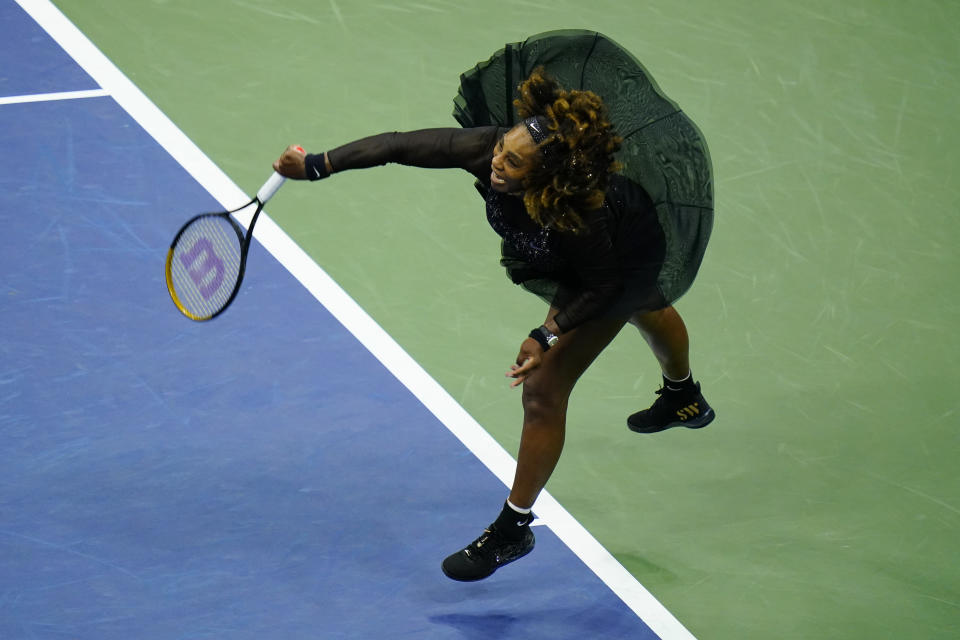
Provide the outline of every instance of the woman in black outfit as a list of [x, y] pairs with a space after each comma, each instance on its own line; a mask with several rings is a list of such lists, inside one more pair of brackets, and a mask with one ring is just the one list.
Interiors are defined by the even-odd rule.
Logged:
[[[660, 363], [665, 382], [654, 405], [627, 418], [630, 430], [650, 434], [676, 426], [705, 427], [715, 416], [690, 374], [687, 331], [672, 302], [689, 287], [700, 264], [712, 224], [712, 188], [707, 150], [698, 132], [674, 104], [663, 98], [632, 56], [610, 40], [591, 32], [552, 32], [506, 48], [463, 76], [457, 116], [465, 127], [386, 133], [359, 140], [324, 153], [306, 155], [291, 144], [273, 166], [287, 178], [319, 180], [336, 172], [394, 163], [429, 168], [460, 168], [472, 174], [485, 201], [488, 223], [502, 238], [502, 263], [511, 279], [549, 302], [547, 318], [522, 341], [516, 361], [506, 374], [522, 387], [524, 418], [515, 479], [502, 512], [477, 540], [443, 561], [443, 573], [456, 580], [479, 580], [534, 549], [531, 507], [553, 471], [563, 448], [567, 403], [575, 382], [627, 322], [638, 328]], [[513, 103], [520, 121], [511, 127], [513, 115], [496, 94], [495, 85], [512, 88], [511, 74], [529, 69]], [[563, 89], [553, 76], [579, 76], [579, 83], [610, 95], [611, 109], [595, 91]], [[593, 65], [601, 70], [593, 81], [584, 81]], [[611, 123], [610, 112], [622, 114]]]

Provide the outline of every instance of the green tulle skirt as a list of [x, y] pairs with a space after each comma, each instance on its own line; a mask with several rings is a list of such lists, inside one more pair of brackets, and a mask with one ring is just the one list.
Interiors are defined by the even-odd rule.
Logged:
[[[713, 192], [711, 164], [706, 143], [700, 131], [675, 103], [664, 95], [646, 70], [632, 54], [602, 34], [588, 31], [565, 30], [548, 32], [533, 36], [521, 43], [508, 44], [490, 58], [461, 75], [459, 92], [454, 99], [454, 118], [464, 127], [494, 125], [510, 127], [519, 121], [513, 106], [520, 85], [535, 67], [541, 66], [566, 89], [590, 90], [598, 94], [606, 104], [616, 131], [624, 139], [618, 158], [623, 176], [644, 188], [653, 200], [665, 243], [664, 259], [656, 279], [656, 285], [663, 300], [671, 304], [689, 289], [702, 262], [713, 224]], [[618, 304], [620, 308], [630, 307], [630, 300]]]

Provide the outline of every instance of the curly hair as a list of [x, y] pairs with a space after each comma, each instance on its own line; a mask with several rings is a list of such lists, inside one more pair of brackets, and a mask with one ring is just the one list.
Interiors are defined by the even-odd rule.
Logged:
[[615, 134], [605, 105], [599, 96], [591, 91], [565, 90], [540, 66], [519, 87], [520, 97], [513, 102], [521, 119], [539, 115], [548, 122], [548, 136], [539, 144], [540, 162], [534, 164], [524, 178], [524, 201], [528, 214], [541, 226], [577, 233], [586, 228], [582, 215], [602, 207], [609, 176], [620, 168], [614, 157], [623, 140]]

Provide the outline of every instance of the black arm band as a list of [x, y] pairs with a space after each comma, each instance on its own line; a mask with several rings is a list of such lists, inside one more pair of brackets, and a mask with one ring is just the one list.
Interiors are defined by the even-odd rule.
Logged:
[[541, 331], [539, 327], [537, 327], [530, 332], [529, 337], [535, 339], [540, 345], [544, 351], [549, 350], [550, 346], [545, 335]]
[[311, 181], [319, 180], [330, 176], [326, 166], [326, 157], [324, 152], [318, 154], [307, 154], [305, 157], [306, 178]]

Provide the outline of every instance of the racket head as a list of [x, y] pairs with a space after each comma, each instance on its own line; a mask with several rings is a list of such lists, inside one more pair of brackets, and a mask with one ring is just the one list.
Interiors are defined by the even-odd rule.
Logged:
[[175, 305], [186, 317], [196, 321], [210, 320], [224, 311], [234, 299], [242, 281], [245, 266], [246, 246], [244, 232], [237, 222], [227, 213], [207, 213], [193, 217], [179, 230], [169, 248], [165, 266], [165, 274], [168, 291]]

